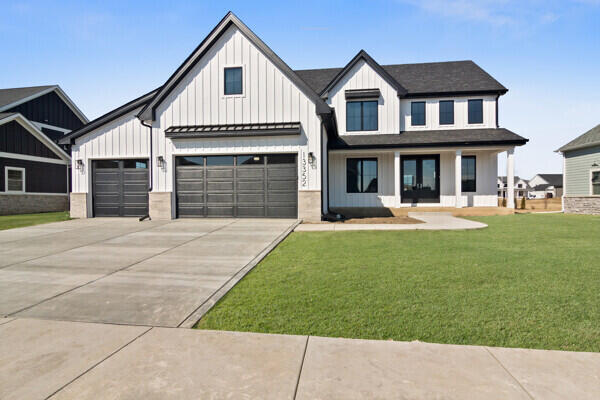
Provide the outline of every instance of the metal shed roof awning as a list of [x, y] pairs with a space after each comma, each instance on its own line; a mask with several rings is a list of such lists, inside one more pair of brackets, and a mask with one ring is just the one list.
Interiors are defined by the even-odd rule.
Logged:
[[246, 124], [208, 125], [186, 126], [171, 126], [165, 130], [165, 136], [174, 139], [199, 138], [245, 137], [300, 135], [301, 131], [301, 122], [286, 122], [284, 123], [268, 123]]

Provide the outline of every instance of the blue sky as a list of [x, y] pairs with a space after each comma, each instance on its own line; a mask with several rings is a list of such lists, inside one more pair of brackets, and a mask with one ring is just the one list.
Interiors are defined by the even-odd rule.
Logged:
[[[600, 0], [557, 1], [520, 0], [403, 0], [267, 2], [254, 1], [103, 1], [16, 1], [4, 3], [0, 19], [0, 32], [3, 54], [0, 64], [0, 87], [59, 84], [90, 119], [94, 118], [162, 84], [225, 14], [231, 9], [285, 61], [294, 69], [344, 66], [361, 48], [382, 64], [472, 59], [510, 89], [508, 94], [500, 98], [500, 125], [531, 139], [529, 144], [516, 150], [516, 172], [528, 179], [538, 172], [561, 172], [562, 162], [552, 151], [600, 122]], [[504, 163], [501, 158], [499, 172], [504, 173]]]

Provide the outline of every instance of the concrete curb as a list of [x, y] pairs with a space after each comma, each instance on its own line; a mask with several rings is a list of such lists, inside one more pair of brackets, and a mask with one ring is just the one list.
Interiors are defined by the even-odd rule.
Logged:
[[178, 328], [193, 328], [200, 319], [231, 289], [281, 242], [302, 222], [302, 220], [298, 220], [289, 227], [271, 243], [260, 253], [233, 276], [222, 286], [216, 291], [182, 322], [178, 326]]

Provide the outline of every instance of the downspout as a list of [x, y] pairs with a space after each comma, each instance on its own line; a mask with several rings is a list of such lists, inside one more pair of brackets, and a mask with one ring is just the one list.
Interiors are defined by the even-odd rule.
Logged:
[[[147, 125], [144, 121], [140, 119], [140, 123], [144, 126], [149, 128], [150, 131], [149, 134], [149, 180], [148, 189], [149, 195], [153, 188], [153, 150], [152, 129], [152, 125]], [[151, 219], [149, 214], [146, 215], [141, 217], [140, 216], [139, 221], [142, 221], [146, 219]]]
[[500, 94], [498, 94], [496, 98], [495, 108], [496, 114], [496, 127], [499, 128], [499, 104], [498, 106]]

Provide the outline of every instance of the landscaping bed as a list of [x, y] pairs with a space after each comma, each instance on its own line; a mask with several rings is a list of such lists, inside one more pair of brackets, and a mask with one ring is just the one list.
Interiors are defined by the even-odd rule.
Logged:
[[487, 229], [468, 231], [391, 231], [311, 232], [293, 233], [216, 305], [198, 324], [198, 328], [373, 339], [418, 340], [430, 342], [585, 351], [600, 351], [600, 217], [556, 214], [529, 214], [472, 218], [490, 225]]

